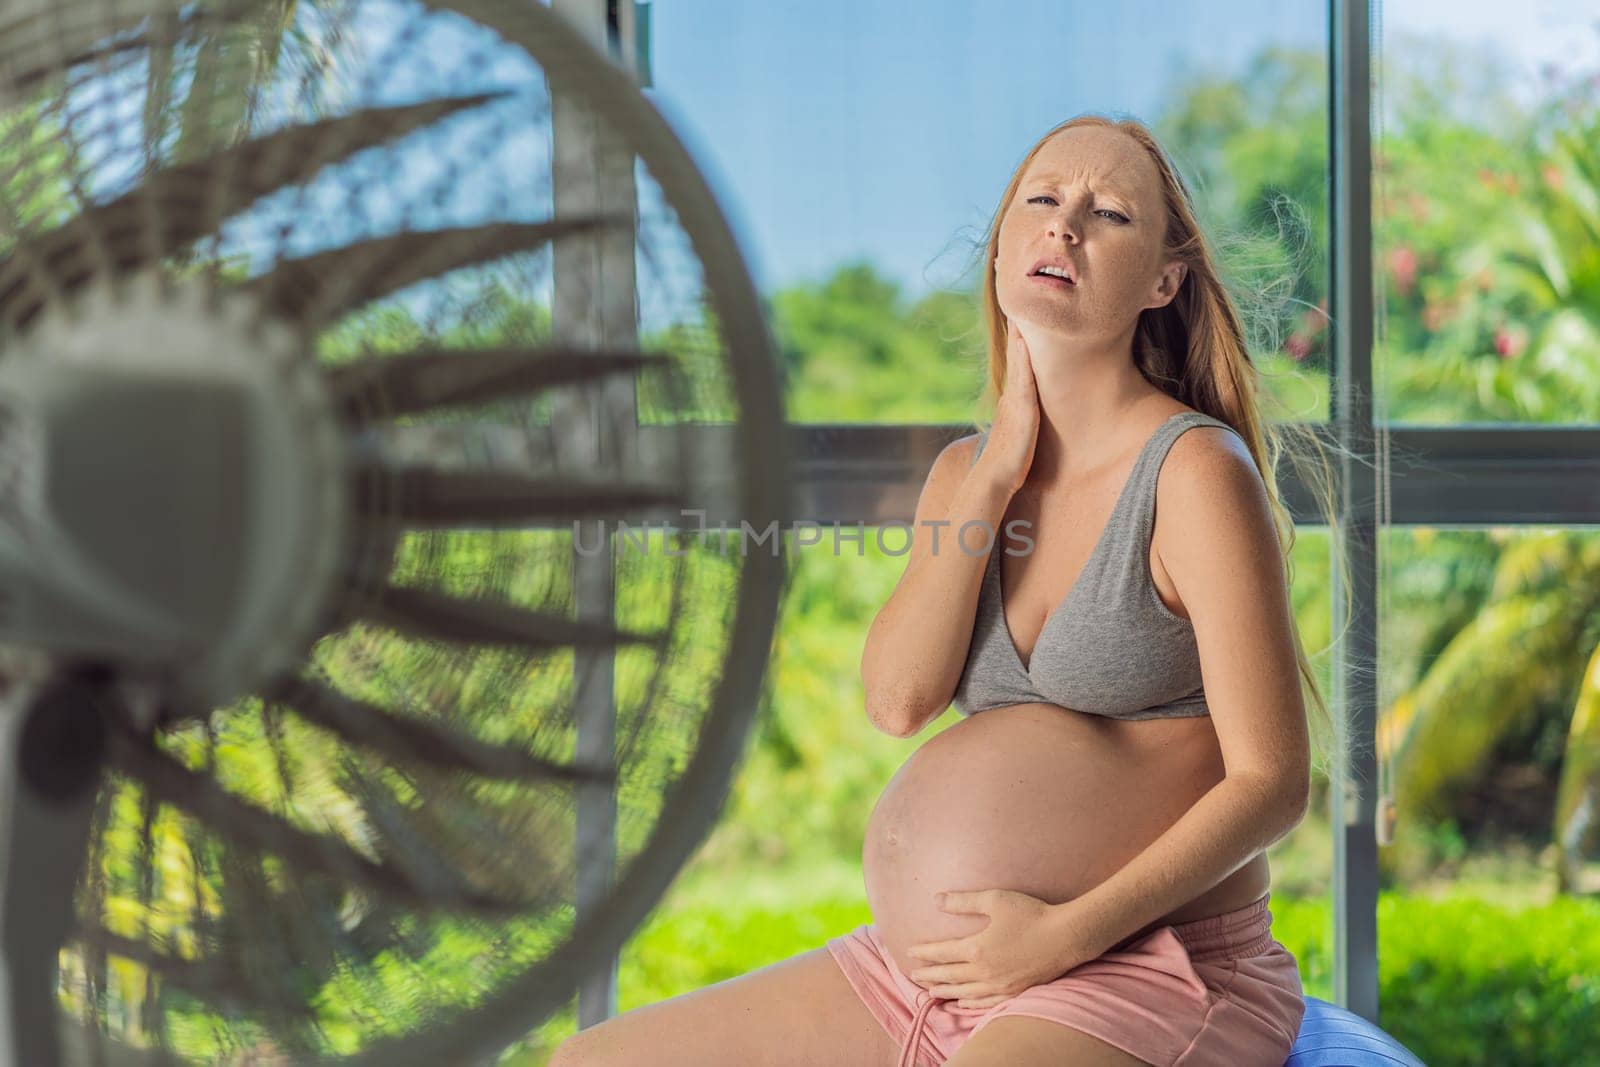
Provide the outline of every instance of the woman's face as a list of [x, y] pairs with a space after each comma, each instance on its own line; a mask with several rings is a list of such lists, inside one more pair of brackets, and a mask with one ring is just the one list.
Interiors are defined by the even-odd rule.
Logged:
[[[1082, 338], [1109, 338], [1131, 329], [1143, 308], [1163, 305], [1176, 294], [1184, 270], [1164, 257], [1167, 216], [1157, 167], [1137, 141], [1114, 129], [1078, 126], [1058, 133], [1031, 159], [1011, 203], [1005, 207], [999, 230], [996, 286], [999, 305], [1008, 318], [1035, 325], [1046, 331]], [[1040, 260], [1066, 260], [1073, 280], [1071, 285], [1032, 275]]]

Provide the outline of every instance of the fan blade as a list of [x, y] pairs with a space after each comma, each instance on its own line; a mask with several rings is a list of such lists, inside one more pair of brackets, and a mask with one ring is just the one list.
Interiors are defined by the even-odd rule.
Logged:
[[[260, 863], [244, 864], [236, 849], [209, 832], [195, 831], [186, 838], [197, 880], [190, 922], [197, 943], [232, 947], [235, 965], [244, 954], [277, 954], [278, 959], [253, 959], [249, 969], [280, 973], [303, 989], [327, 982], [341, 967], [356, 963], [370, 963], [385, 951], [407, 951], [417, 956], [431, 944], [431, 927], [398, 910], [385, 898], [332, 885], [326, 878], [267, 882]], [[202, 876], [197, 843], [209, 858], [211, 845], [225, 852], [224, 860], [207, 868], [206, 880], [222, 894], [222, 913], [213, 918], [202, 905], [198, 881]], [[262, 922], [272, 922], [273, 929], [262, 929]]]
[[214, 831], [248, 847], [273, 854], [301, 870], [366, 888], [426, 910], [444, 906], [458, 907], [493, 918], [510, 919], [526, 910], [520, 902], [495, 899], [470, 887], [428, 890], [417, 885], [389, 865], [376, 863], [338, 838], [305, 831], [236, 797], [205, 776], [190, 769], [161, 751], [150, 748], [126, 730], [112, 732], [110, 750], [112, 765], [132, 777], [159, 800], [180, 808], [205, 821]]
[[306, 1000], [301, 990], [278, 989], [278, 983], [262, 980], [269, 977], [252, 971], [245, 973], [212, 961], [183, 959], [160, 952], [143, 942], [98, 928], [86, 929], [74, 930], [74, 938], [81, 944], [134, 962], [156, 974], [163, 982], [196, 998], [218, 1006], [252, 1010], [268, 1007], [277, 1013], [309, 1020], [316, 1016], [315, 1006]]
[[347, 756], [340, 761], [342, 772], [338, 780], [340, 790], [356, 802], [385, 866], [402, 870], [409, 883], [422, 887], [426, 898], [442, 906], [448, 901], [481, 894], [448, 857], [435, 848], [413, 824], [410, 810], [393, 793], [359, 769]]
[[28, 91], [52, 74], [124, 52], [150, 47], [157, 43], [147, 31], [146, 20], [155, 15], [170, 20], [159, 43], [212, 26], [222, 26], [255, 9], [255, 0], [236, 0], [214, 3], [208, 8], [191, 7], [187, 12], [177, 0], [122, 0], [89, 19], [67, 24], [52, 5], [42, 5], [38, 12], [11, 17], [5, 26], [8, 43], [18, 46], [0, 58], [0, 84], [13, 91]]
[[[186, 958], [169, 954], [161, 945], [120, 935], [98, 925], [77, 924], [69, 935], [83, 946], [86, 956], [115, 955], [140, 964], [160, 978], [163, 995], [169, 986], [219, 1007], [270, 1013], [285, 1021], [302, 1022], [315, 1020], [315, 1009], [306, 1002], [302, 977], [310, 971], [309, 954], [319, 963], [338, 959], [327, 947], [339, 944], [341, 929], [317, 931], [315, 941], [297, 934], [298, 914], [276, 906], [275, 892], [259, 863], [248, 865], [230, 849], [216, 888], [226, 901], [220, 923], [228, 928], [225, 932], [197, 905], [191, 916], [191, 937], [200, 946], [218, 945], [227, 957]], [[155, 804], [147, 789], [143, 799]], [[323, 966], [331, 974], [331, 961]]]
[[457, 113], [509, 95], [505, 92], [489, 92], [398, 106], [369, 108], [341, 117], [289, 127], [263, 137], [248, 140], [205, 158], [155, 173], [148, 185], [179, 189], [192, 188], [208, 193], [218, 182], [218, 173], [229, 173], [230, 179], [225, 188], [233, 203], [225, 209], [233, 212], [280, 188], [307, 180], [323, 167], [366, 149], [401, 138]]
[[[145, 183], [112, 201], [92, 209], [31, 240], [0, 263], [0, 318], [22, 326], [35, 315], [46, 298], [37, 285], [27, 288], [31, 268], [43, 263], [70, 291], [92, 274], [92, 264], [82, 261], [89, 250], [102, 245], [117, 270], [131, 269], [182, 249], [217, 230], [216, 224], [268, 193], [310, 177], [327, 164], [410, 133], [453, 114], [505, 95], [501, 93], [486, 93], [410, 105], [368, 109], [348, 116], [290, 128], [231, 147], [210, 157], [154, 172]], [[220, 172], [232, 175], [227, 188], [232, 203], [222, 205], [215, 220], [197, 208], [217, 184]], [[157, 249], [144, 246], [154, 216], [158, 219]], [[17, 166], [32, 166], [32, 158], [24, 156]], [[0, 178], [3, 188], [13, 175]], [[34, 300], [23, 299], [31, 290]]]
[[410, 231], [374, 238], [313, 255], [282, 261], [270, 272], [243, 284], [262, 298], [272, 312], [293, 321], [334, 319], [408, 286], [453, 270], [535, 249], [562, 237], [632, 226], [634, 221], [626, 214], [576, 216], [538, 223], [502, 223], [427, 231]]
[[398, 768], [382, 768], [386, 778], [391, 774], [425, 801], [415, 805], [403, 804], [390, 785], [360, 766], [347, 752], [339, 756], [339, 788], [359, 802], [369, 825], [380, 834], [377, 843], [381, 853], [403, 863], [420, 864], [419, 880], [432, 871], [447, 871], [458, 879], [500, 887], [524, 900], [527, 913], [562, 905], [573, 890], [571, 868], [550, 858], [551, 843], [565, 838], [567, 831], [546, 821], [529, 822], [530, 818], [543, 809], [526, 805], [526, 798], [516, 810], [524, 835], [515, 841], [505, 828], [495, 825], [489, 803], [470, 798], [458, 788], [442, 787], [443, 779], [426, 776], [426, 783]]
[[349, 698], [320, 683], [295, 679], [275, 686], [264, 696], [357, 746], [368, 748], [394, 761], [420, 761], [442, 767], [471, 771], [493, 779], [533, 781], [550, 780], [610, 783], [616, 778], [613, 768], [566, 765], [542, 759], [517, 749], [485, 742], [440, 722], [389, 713], [371, 704]]
[[327, 381], [343, 409], [352, 416], [389, 418], [443, 407], [481, 403], [487, 400], [535, 392], [551, 387], [591, 381], [619, 372], [636, 372], [646, 367], [668, 363], [665, 357], [639, 352], [613, 352], [566, 348], [536, 349], [508, 347], [479, 350], [429, 350], [394, 356], [379, 356], [327, 369]]
[[338, 951], [326, 951], [302, 964], [315, 982], [327, 981], [339, 967], [358, 963], [370, 963], [385, 952], [408, 953], [413, 956], [421, 955], [435, 943], [433, 927], [425, 923], [407, 922], [405, 914], [394, 910], [387, 901], [368, 895], [361, 897], [363, 912], [352, 926], [347, 921], [346, 899], [322, 881], [306, 881], [290, 887], [294, 897], [290, 913], [304, 916], [310, 932], [326, 945], [338, 947]]
[[[231, 970], [261, 977], [270, 988], [255, 998], [262, 1005], [275, 1006], [289, 1000], [289, 1023], [297, 1016], [292, 998], [303, 997], [310, 971], [336, 949], [310, 930], [294, 911], [284, 906], [291, 897], [279, 883], [295, 884], [293, 879], [284, 880], [269, 873], [262, 853], [249, 854], [242, 848], [210, 835], [215, 849], [216, 888], [222, 906], [213, 943], [226, 955], [226, 964]], [[294, 1038], [278, 1028], [285, 1020], [280, 1016], [272, 1027], [278, 1038]]]
[[572, 870], [566, 862], [550, 860], [551, 842], [565, 840], [568, 832], [565, 827], [551, 824], [548, 807], [530, 805], [525, 797], [499, 804], [467, 794], [444, 775], [430, 768], [396, 768], [408, 787], [430, 800], [412, 811], [412, 827], [442, 850], [454, 848], [458, 866], [469, 871], [478, 885], [505, 886], [505, 890], [537, 901], [560, 902], [570, 898]]
[[57, 1020], [57, 1031], [61, 1038], [61, 1063], [74, 1065], [91, 1064], [95, 1067], [190, 1067], [175, 1054], [154, 1049], [133, 1047], [113, 1039], [108, 1042], [99, 1022], [67, 1017], [63, 1012]]
[[520, 523], [541, 520], [631, 516], [657, 508], [680, 508], [686, 500], [674, 489], [651, 483], [627, 483], [551, 478], [508, 472], [372, 465], [356, 475], [363, 485], [355, 496], [363, 513], [373, 518], [399, 519], [415, 526], [447, 526]]
[[538, 650], [580, 645], [604, 647], [632, 644], [662, 647], [667, 635], [625, 631], [604, 623], [530, 610], [499, 601], [461, 598], [425, 590], [391, 586], [384, 588], [377, 603], [363, 606], [359, 612], [362, 618], [401, 632], [452, 643], [500, 645]]

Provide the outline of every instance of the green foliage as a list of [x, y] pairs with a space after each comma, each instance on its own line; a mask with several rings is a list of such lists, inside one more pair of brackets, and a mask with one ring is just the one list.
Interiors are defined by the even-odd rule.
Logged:
[[1426, 816], [1443, 817], [1452, 786], [1482, 771], [1498, 742], [1520, 723], [1538, 715], [1541, 708], [1553, 709], [1566, 719], [1590, 649], [1576, 645], [1572, 638], [1600, 602], [1600, 540], [1566, 531], [1522, 537], [1503, 551], [1488, 599], [1454, 637], [1409, 696], [1417, 709], [1396, 754], [1395, 769], [1401, 807]]
[[[1378, 902], [1380, 1025], [1429, 1064], [1464, 1065], [1600, 1064], [1600, 1052], [1594, 1045], [1593, 1022], [1600, 1010], [1600, 902], [1560, 898], [1540, 905], [1511, 908], [1464, 897], [1440, 900], [1383, 892]], [[1323, 899], [1283, 899], [1273, 894], [1273, 935], [1297, 957], [1306, 994], [1333, 1001], [1330, 903]]]
[[[889, 595], [904, 566], [904, 559], [882, 555], [869, 528], [860, 557], [848, 543], [835, 558], [830, 538], [794, 554], [791, 589], [785, 599], [769, 668], [772, 694], [761, 710], [748, 754], [736, 777], [724, 817], [706, 847], [713, 861], [738, 866], [760, 865], [801, 856], [834, 859], [859, 858], [864, 826], [875, 799], [895, 767], [926, 739], [897, 739], [873, 730], [866, 720], [859, 668], [862, 645], [870, 620]], [[955, 712], [947, 712], [944, 724], [954, 720]]]
[[1378, 909], [1381, 1024], [1429, 1064], [1474, 1065], [1600, 1065], [1594, 1020], [1600, 1017], [1600, 902], [1560, 898], [1543, 905], [1515, 910], [1473, 899], [1429, 900], [1383, 895]]
[[970, 422], [984, 381], [984, 351], [978, 307], [974, 298], [950, 292], [935, 292], [903, 311], [896, 285], [880, 277], [869, 263], [842, 265], [819, 289], [796, 288], [777, 294], [772, 303], [773, 328], [788, 381], [787, 406], [791, 421]]
[[1564, 756], [1554, 814], [1555, 857], [1559, 887], [1565, 892], [1576, 892], [1582, 889], [1582, 867], [1586, 858], [1600, 850], [1600, 650], [1596, 650], [1588, 665], [1564, 746]]

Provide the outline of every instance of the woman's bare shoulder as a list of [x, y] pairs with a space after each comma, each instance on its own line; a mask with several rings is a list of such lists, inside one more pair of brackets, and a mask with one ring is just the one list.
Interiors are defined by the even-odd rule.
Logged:
[[959, 466], [965, 467], [970, 465], [976, 458], [986, 437], [986, 432], [979, 431], [959, 438], [947, 445], [945, 451], [950, 453], [952, 460]]

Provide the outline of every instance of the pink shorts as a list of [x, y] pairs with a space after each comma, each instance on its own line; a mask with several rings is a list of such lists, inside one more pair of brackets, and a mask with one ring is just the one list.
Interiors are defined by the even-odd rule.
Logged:
[[989, 1021], [1012, 1014], [1057, 1022], [1103, 1040], [1151, 1064], [1176, 1067], [1282, 1067], [1291, 1050], [1306, 1009], [1296, 958], [1270, 935], [1269, 894], [1237, 910], [1181, 924], [1167, 925], [989, 1008], [961, 1008], [955, 1000], [936, 999], [897, 968], [870, 923], [829, 941], [826, 945], [860, 998], [893, 1039], [902, 1044], [901, 1067], [938, 1067]]

